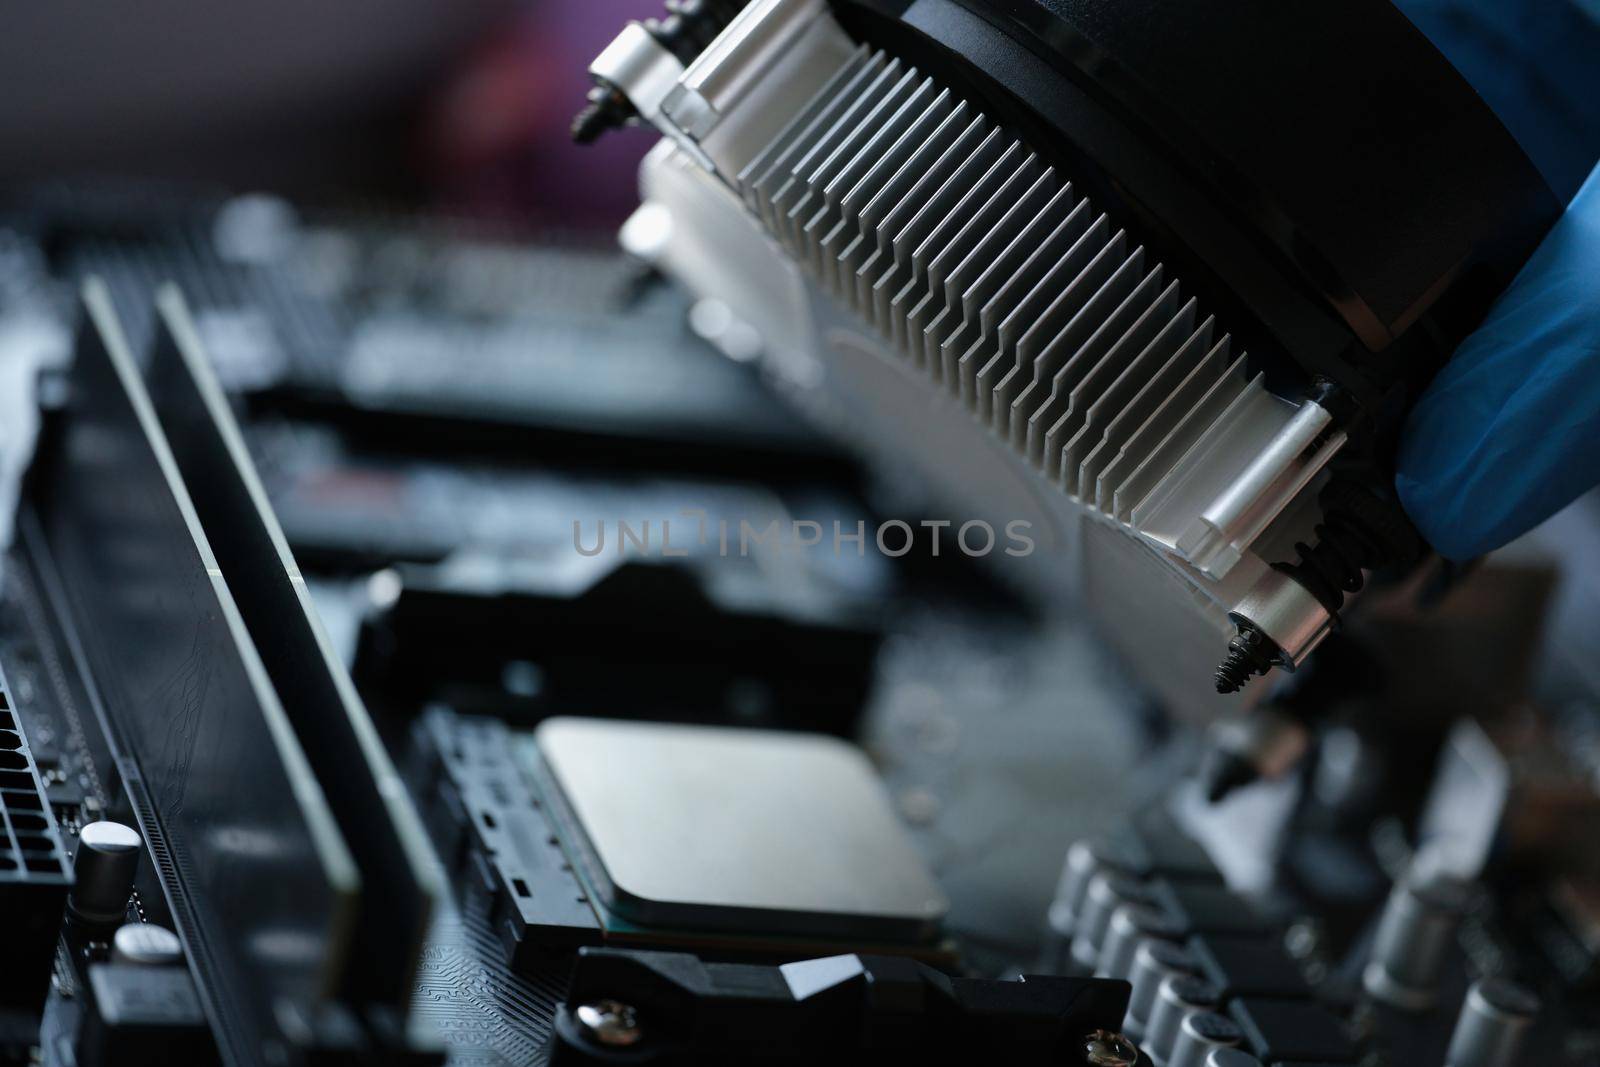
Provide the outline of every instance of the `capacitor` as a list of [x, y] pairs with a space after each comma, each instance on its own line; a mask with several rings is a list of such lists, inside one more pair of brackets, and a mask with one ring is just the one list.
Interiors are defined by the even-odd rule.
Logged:
[[1139, 944], [1135, 950], [1130, 979], [1132, 989], [1123, 1027], [1125, 1033], [1137, 1040], [1141, 1040], [1146, 1030], [1159, 988], [1167, 977], [1175, 975], [1196, 975], [1199, 964], [1188, 949], [1176, 943], [1158, 940], [1149, 940]]
[[1213, 1013], [1220, 1004], [1220, 990], [1209, 981], [1191, 975], [1170, 975], [1161, 982], [1145, 1030], [1143, 1046], [1153, 1060], [1160, 1064], [1167, 1064], [1177, 1043], [1183, 1019], [1192, 1013]]
[[1127, 859], [1119, 850], [1103, 841], [1078, 840], [1069, 847], [1063, 866], [1056, 893], [1049, 910], [1049, 923], [1052, 930], [1058, 934], [1070, 938], [1086, 898], [1090, 880], [1096, 874], [1108, 871], [1125, 875], [1129, 873]]
[[183, 955], [181, 942], [172, 931], [156, 923], [125, 923], [117, 929], [112, 940], [112, 962], [158, 966], [171, 965], [182, 961]]
[[1412, 872], [1397, 882], [1387, 902], [1374, 939], [1370, 960], [1363, 973], [1363, 987], [1376, 999], [1403, 1011], [1424, 1011], [1433, 1005], [1439, 980], [1461, 918], [1470, 900], [1470, 885], [1447, 875]]
[[74, 862], [74, 886], [69, 897], [69, 905], [73, 914], [86, 922], [110, 924], [120, 922], [125, 916], [143, 845], [141, 835], [131, 827], [111, 821], [96, 821], [81, 827]]
[[1091, 842], [1080, 839], [1069, 846], [1056, 891], [1047, 913], [1047, 929], [1041, 957], [1041, 967], [1048, 972], [1064, 972], [1072, 968], [1071, 944], [1078, 912], [1081, 908], [1090, 878], [1101, 869], [1101, 862]]
[[1079, 966], [1089, 969], [1096, 967], [1112, 914], [1121, 904], [1144, 902], [1146, 894], [1141, 884], [1118, 874], [1103, 870], [1090, 878], [1075, 928], [1071, 950], [1073, 959]]
[[1236, 1047], [1244, 1038], [1239, 1026], [1227, 1017], [1215, 1012], [1192, 1012], [1181, 1020], [1177, 1037], [1165, 1067], [1205, 1067], [1212, 1051]]
[[1149, 939], [1177, 940], [1183, 929], [1176, 919], [1160, 908], [1141, 904], [1123, 904], [1112, 913], [1101, 948], [1095, 972], [1097, 977], [1128, 980], [1131, 975], [1135, 950], [1142, 941]]
[[1446, 1056], [1445, 1067], [1517, 1067], [1521, 1064], [1520, 1051], [1525, 1037], [1541, 1007], [1539, 999], [1525, 987], [1505, 979], [1488, 979], [1475, 982], [1469, 989], [1462, 1006]]

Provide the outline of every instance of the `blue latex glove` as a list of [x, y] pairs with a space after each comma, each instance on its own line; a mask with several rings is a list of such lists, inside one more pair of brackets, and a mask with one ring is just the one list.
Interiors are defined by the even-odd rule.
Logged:
[[1428, 541], [1445, 557], [1464, 561], [1509, 542], [1600, 482], [1600, 166], [1596, 166], [1560, 220], [1490, 312], [1484, 324], [1464, 342], [1423, 395], [1408, 419], [1400, 449], [1396, 485], [1403, 505]]

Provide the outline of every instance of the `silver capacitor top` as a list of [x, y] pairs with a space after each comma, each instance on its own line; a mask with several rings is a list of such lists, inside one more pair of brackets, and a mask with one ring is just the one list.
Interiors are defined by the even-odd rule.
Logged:
[[1186, 948], [1176, 943], [1157, 940], [1148, 940], [1138, 945], [1135, 950], [1130, 979], [1132, 990], [1124, 1022], [1124, 1031], [1137, 1040], [1142, 1040], [1162, 981], [1170, 975], [1195, 975], [1198, 971], [1198, 964], [1192, 953]]
[[1239, 1026], [1226, 1016], [1213, 1012], [1195, 1012], [1183, 1017], [1171, 1054], [1167, 1059], [1166, 1067], [1204, 1067], [1212, 1050], [1236, 1047], [1244, 1038]]
[[1070, 935], [1086, 900], [1089, 882], [1096, 873], [1112, 873], [1132, 878], [1138, 860], [1128, 850], [1105, 839], [1078, 840], [1069, 847], [1049, 914], [1050, 927], [1059, 934]]
[[1504, 979], [1488, 979], [1475, 982], [1468, 990], [1446, 1056], [1445, 1067], [1518, 1067], [1523, 1061], [1519, 1058], [1524, 1040], [1541, 1007], [1539, 999], [1525, 987]]
[[1103, 840], [1077, 840], [1068, 849], [1055, 894], [1047, 914], [1048, 930], [1043, 948], [1042, 965], [1049, 972], [1072, 970], [1075, 966], [1093, 966], [1093, 960], [1088, 964], [1077, 964], [1073, 952], [1073, 941], [1087, 897], [1089, 884], [1095, 875], [1103, 873], [1124, 874], [1125, 856]]
[[1146, 1026], [1142, 1045], [1152, 1060], [1164, 1067], [1170, 1060], [1177, 1045], [1182, 1023], [1191, 1013], [1212, 1013], [1219, 1007], [1221, 992], [1212, 982], [1190, 975], [1170, 975], [1161, 982]]
[[73, 865], [74, 885], [69, 897], [70, 910], [81, 919], [95, 923], [119, 923], [125, 916], [143, 846], [142, 838], [134, 828], [111, 821], [97, 821], [84, 825], [80, 831]]
[[1132, 973], [1134, 953], [1141, 942], [1152, 939], [1173, 941], [1182, 935], [1182, 926], [1163, 909], [1150, 905], [1133, 903], [1118, 906], [1112, 914], [1102, 944], [1095, 971], [1097, 977], [1129, 980]]
[[175, 934], [164, 926], [152, 923], [127, 923], [117, 929], [112, 939], [112, 958], [114, 962], [158, 966], [172, 965], [181, 962], [183, 955], [181, 943]]
[[1077, 916], [1071, 948], [1072, 959], [1080, 966], [1091, 969], [1097, 966], [1112, 914], [1123, 904], [1144, 902], [1147, 894], [1141, 883], [1111, 871], [1101, 871], [1090, 877], [1082, 907]]
[[1439, 980], [1459, 923], [1471, 900], [1471, 885], [1448, 875], [1412, 872], [1397, 882], [1387, 902], [1374, 939], [1370, 960], [1363, 973], [1363, 986], [1372, 997], [1404, 1011], [1423, 1011], [1434, 1005]]

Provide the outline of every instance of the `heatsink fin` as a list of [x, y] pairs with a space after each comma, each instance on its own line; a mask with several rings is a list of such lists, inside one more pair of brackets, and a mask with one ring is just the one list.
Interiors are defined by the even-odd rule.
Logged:
[[[1089, 512], [1181, 556], [1197, 539], [1195, 519], [1292, 416], [1297, 407], [1269, 393], [1224, 329], [1144, 245], [1019, 139], [978, 108], [899, 59], [862, 46], [735, 177], [734, 189], [768, 232], [821, 288], [871, 326], [894, 356], [978, 420], [1023, 461]], [[1238, 553], [1223, 551], [1189, 561], [1216, 578], [1227, 572]]]

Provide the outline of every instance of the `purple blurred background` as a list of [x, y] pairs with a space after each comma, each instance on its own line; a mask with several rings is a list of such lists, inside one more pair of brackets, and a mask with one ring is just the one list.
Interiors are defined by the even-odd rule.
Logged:
[[588, 87], [585, 66], [629, 18], [661, 13], [658, 0], [337, 0], [229, 0], [144, 0], [140, 4], [8, 4], [0, 20], [0, 177], [7, 186], [52, 179], [115, 176], [283, 192], [312, 202], [413, 205], [536, 227], [609, 229], [622, 220], [635, 201], [635, 164], [652, 140], [643, 131], [624, 131], [584, 150], [571, 145], [566, 130]]

